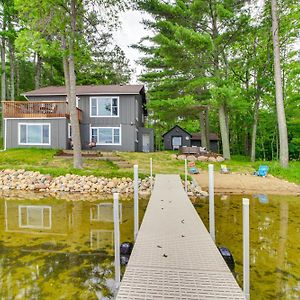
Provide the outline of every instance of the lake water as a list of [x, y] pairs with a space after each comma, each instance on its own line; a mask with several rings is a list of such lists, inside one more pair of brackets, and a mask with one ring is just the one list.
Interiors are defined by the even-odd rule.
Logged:
[[[300, 299], [300, 198], [295, 196], [272, 196], [261, 195], [251, 196], [233, 195], [227, 196], [216, 196], [215, 203], [216, 231], [216, 241], [219, 246], [224, 246], [230, 249], [236, 262], [236, 277], [241, 287], [242, 285], [242, 198], [246, 197], [250, 199], [250, 259], [251, 268], [250, 275], [251, 299]], [[208, 229], [208, 200], [200, 199], [195, 202], [195, 206], [206, 226]]]
[[[86, 201], [69, 201], [46, 198], [35, 200], [23, 199], [10, 198], [0, 199], [0, 299], [113, 299], [114, 287], [113, 219], [112, 200]], [[300, 299], [300, 198], [287, 196], [250, 196], [251, 248], [251, 299]], [[243, 196], [217, 196], [215, 201], [217, 245], [229, 247], [236, 261], [236, 279], [242, 285], [242, 221], [241, 200]], [[133, 201], [124, 199], [120, 203], [121, 225], [120, 223], [121, 242], [133, 240]], [[208, 225], [208, 199], [197, 199], [194, 204], [205, 224]], [[140, 199], [140, 217], [141, 220], [148, 201]]]
[[[113, 214], [112, 199], [93, 202], [83, 201], [67, 201], [47, 198], [38, 200], [0, 199], [0, 299], [113, 299], [114, 283], [114, 269]], [[133, 201], [124, 200], [120, 202], [120, 223], [121, 242], [133, 240]], [[140, 215], [141, 219], [148, 201], [140, 199]]]

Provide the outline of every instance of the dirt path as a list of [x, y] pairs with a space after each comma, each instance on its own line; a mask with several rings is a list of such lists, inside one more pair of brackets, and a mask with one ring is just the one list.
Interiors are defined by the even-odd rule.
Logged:
[[[300, 196], [300, 186], [293, 183], [288, 182], [269, 175], [266, 178], [245, 174], [234, 173], [230, 174], [221, 174], [215, 171], [215, 192], [218, 193], [259, 194], [258, 193], [268, 194], [287, 195], [296, 195]], [[202, 170], [201, 174], [193, 175], [203, 190], [208, 191], [208, 172], [203, 172]]]

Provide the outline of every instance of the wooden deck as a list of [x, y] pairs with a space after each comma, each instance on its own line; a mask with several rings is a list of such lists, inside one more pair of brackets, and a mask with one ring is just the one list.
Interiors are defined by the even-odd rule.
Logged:
[[131, 300], [142, 299], [245, 299], [244, 295], [226, 264], [193, 206], [183, 189], [179, 175], [157, 175], [153, 192], [146, 211], [135, 245], [119, 289], [116, 300], [126, 299]]
[[[70, 118], [70, 114], [69, 110], [68, 103], [64, 101], [2, 101], [3, 109], [3, 118], [22, 118], [26, 119], [37, 118], [62, 118], [60, 117]], [[77, 108], [78, 117], [80, 122], [82, 119], [82, 111]]]

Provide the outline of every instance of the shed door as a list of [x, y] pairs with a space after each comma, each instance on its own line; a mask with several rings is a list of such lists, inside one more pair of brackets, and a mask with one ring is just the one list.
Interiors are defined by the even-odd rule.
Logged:
[[182, 137], [177, 136], [173, 136], [175, 137], [172, 137], [172, 146], [173, 150], [178, 149], [179, 149], [180, 146], [182, 146]]
[[142, 151], [145, 152], [150, 152], [150, 135], [148, 134], [143, 134], [142, 137]]

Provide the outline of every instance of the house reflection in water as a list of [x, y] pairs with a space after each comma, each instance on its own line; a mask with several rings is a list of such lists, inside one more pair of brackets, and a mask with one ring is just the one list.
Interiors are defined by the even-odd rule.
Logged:
[[[5, 231], [7, 234], [12, 233], [17, 234], [22, 241], [22, 234], [26, 240], [25, 246], [31, 243], [29, 239], [36, 240], [37, 235], [40, 242], [48, 236], [51, 237], [52, 243], [56, 244], [60, 243], [67, 244], [67, 250], [72, 251], [76, 249], [80, 251], [91, 251], [104, 250], [112, 255], [114, 242], [113, 239], [114, 235], [113, 228], [113, 204], [110, 202], [93, 203], [80, 201], [76, 202], [69, 202], [51, 199], [47, 200], [8, 200], [4, 200], [4, 211]], [[123, 217], [123, 207], [121, 202], [119, 205], [120, 223], [122, 223]]]
[[[110, 299], [114, 299], [114, 232], [112, 200], [86, 201], [67, 201], [51, 198], [35, 200], [29, 200], [6, 198], [0, 198], [0, 299], [48, 299], [50, 295], [54, 299]], [[133, 201], [121, 201], [120, 206], [120, 231], [121, 241], [131, 241], [133, 237]], [[140, 199], [140, 214], [141, 218], [148, 201]]]

